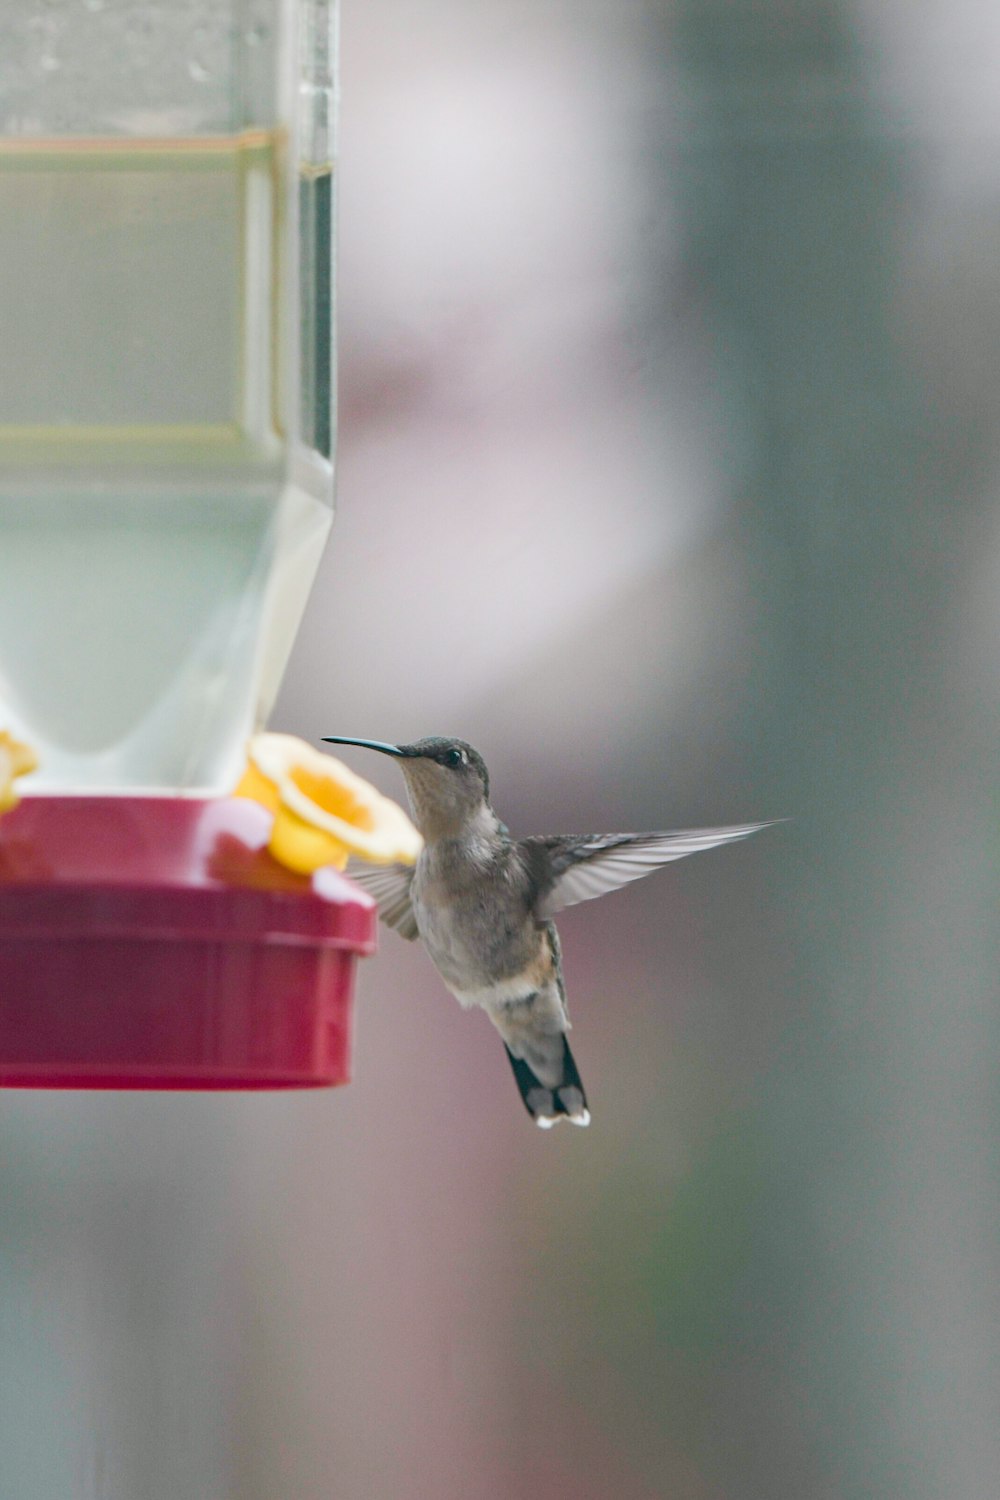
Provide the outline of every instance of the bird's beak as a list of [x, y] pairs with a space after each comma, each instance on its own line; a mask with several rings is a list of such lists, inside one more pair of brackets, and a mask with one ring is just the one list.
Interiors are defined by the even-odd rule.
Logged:
[[370, 749], [396, 757], [402, 758], [407, 753], [405, 749], [393, 744], [365, 739], [332, 736], [334, 737], [323, 737], [323, 742], [337, 744], [352, 745]]

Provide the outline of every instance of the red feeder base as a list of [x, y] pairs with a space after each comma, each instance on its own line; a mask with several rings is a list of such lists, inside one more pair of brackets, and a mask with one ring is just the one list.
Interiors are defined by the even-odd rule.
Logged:
[[0, 820], [0, 1086], [237, 1089], [332, 1085], [349, 1081], [352, 1003], [355, 958], [375, 948], [376, 910], [366, 893], [330, 867], [307, 879], [285, 871], [266, 852], [270, 815], [254, 803], [238, 799], [206, 801], [174, 797], [28, 797]]

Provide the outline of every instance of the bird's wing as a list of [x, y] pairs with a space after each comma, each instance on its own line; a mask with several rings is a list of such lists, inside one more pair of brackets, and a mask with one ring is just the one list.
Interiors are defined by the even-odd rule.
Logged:
[[405, 939], [414, 940], [419, 934], [410, 898], [410, 888], [414, 868], [400, 864], [381, 866], [352, 862], [348, 874], [370, 894], [377, 903], [381, 920], [401, 934]]
[[538, 891], [534, 912], [538, 920], [545, 920], [569, 905], [597, 897], [644, 876], [665, 863], [748, 836], [769, 823], [756, 823], [729, 827], [643, 834], [616, 834], [527, 838], [522, 841], [529, 871], [533, 874]]

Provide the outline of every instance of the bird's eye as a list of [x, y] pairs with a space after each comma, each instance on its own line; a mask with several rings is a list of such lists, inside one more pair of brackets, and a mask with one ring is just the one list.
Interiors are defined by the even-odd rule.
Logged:
[[450, 767], [457, 767], [466, 763], [466, 757], [463, 750], [456, 748], [452, 748], [445, 753], [443, 759], [443, 763]]

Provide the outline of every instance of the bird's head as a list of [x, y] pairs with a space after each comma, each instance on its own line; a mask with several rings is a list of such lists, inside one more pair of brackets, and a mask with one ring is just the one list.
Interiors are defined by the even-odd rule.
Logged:
[[489, 814], [489, 778], [486, 765], [479, 753], [466, 742], [455, 738], [431, 737], [402, 745], [343, 737], [324, 737], [326, 743], [353, 745], [374, 750], [397, 758], [405, 779], [414, 822], [426, 840], [457, 836]]

